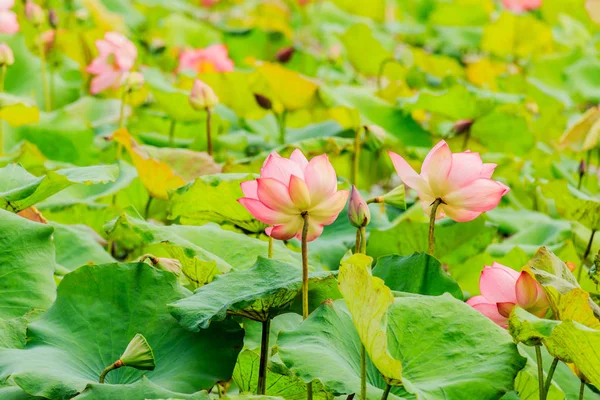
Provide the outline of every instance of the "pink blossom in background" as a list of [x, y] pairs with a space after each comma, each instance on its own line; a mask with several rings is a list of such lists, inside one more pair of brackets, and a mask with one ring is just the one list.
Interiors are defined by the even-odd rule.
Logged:
[[87, 72], [96, 76], [92, 79], [90, 92], [93, 94], [97, 94], [111, 87], [115, 88], [119, 87], [124, 74], [128, 72], [133, 68], [137, 55], [137, 50], [134, 44], [121, 34], [114, 32], [107, 32], [102, 40], [97, 40], [96, 44], [99, 54], [91, 63], [87, 68]]
[[203, 49], [182, 50], [179, 56], [179, 65], [177, 71], [178, 72], [186, 70], [198, 73], [213, 72], [226, 72], [234, 70], [234, 63], [229, 57], [227, 47], [221, 44], [213, 45]]
[[219, 0], [201, 0], [201, 5], [204, 7], [211, 7], [219, 3], [221, 1]]
[[542, 0], [503, 0], [503, 7], [514, 12], [521, 13], [527, 11], [539, 9], [542, 4]]
[[543, 318], [549, 307], [548, 300], [541, 286], [530, 274], [525, 271], [519, 272], [495, 262], [491, 267], [485, 266], [481, 274], [479, 283], [481, 295], [473, 297], [467, 301], [467, 303], [500, 326], [507, 328], [509, 314], [513, 308], [517, 305], [535, 315]]
[[468, 151], [453, 154], [445, 141], [441, 141], [429, 152], [422, 165], [420, 175], [398, 154], [389, 152], [394, 166], [402, 181], [409, 187], [417, 191], [423, 208], [429, 216], [432, 203], [438, 198], [443, 201], [438, 208], [437, 218], [448, 217], [457, 222], [465, 222], [473, 220], [481, 214], [494, 208], [498, 205], [502, 197], [511, 190], [505, 185], [490, 178], [497, 164], [483, 163], [479, 154]]
[[276, 239], [287, 240], [294, 237], [301, 239], [304, 220], [302, 214], [307, 212], [309, 223], [307, 241], [315, 240], [322, 233], [324, 226], [332, 224], [344, 207], [348, 196], [348, 190], [337, 190], [337, 179], [336, 172], [325, 154], [312, 158], [309, 162], [299, 149], [295, 149], [288, 160], [273, 152], [266, 160], [261, 169], [260, 178], [242, 183], [241, 187], [245, 197], [238, 200], [255, 218], [264, 223], [273, 226], [266, 229], [266, 233]]
[[14, 5], [14, 0], [0, 0], [0, 33], [9, 34], [13, 34], [18, 32], [20, 27], [17, 19], [17, 15], [12, 11], [10, 10]]

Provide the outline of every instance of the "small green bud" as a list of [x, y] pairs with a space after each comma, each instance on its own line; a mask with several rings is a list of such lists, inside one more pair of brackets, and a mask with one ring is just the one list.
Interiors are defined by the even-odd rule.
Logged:
[[406, 209], [405, 193], [405, 189], [404, 185], [400, 185], [386, 194], [381, 196], [385, 204], [393, 206], [402, 209]]

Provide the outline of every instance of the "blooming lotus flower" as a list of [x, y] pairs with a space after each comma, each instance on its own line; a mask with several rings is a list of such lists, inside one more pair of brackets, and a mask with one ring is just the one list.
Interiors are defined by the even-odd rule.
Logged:
[[9, 66], [13, 64], [14, 62], [14, 55], [10, 47], [5, 43], [0, 43], [0, 67], [5, 66]]
[[507, 9], [519, 13], [527, 11], [532, 10], [538, 9], [542, 4], [542, 0], [503, 0], [503, 6]]
[[500, 182], [490, 179], [497, 164], [483, 163], [478, 153], [466, 152], [452, 153], [445, 141], [441, 140], [426, 156], [419, 175], [399, 154], [388, 152], [399, 176], [407, 186], [417, 191], [423, 207], [429, 216], [433, 201], [440, 198], [442, 202], [437, 209], [436, 219], [446, 216], [458, 222], [465, 222], [473, 220], [482, 213], [495, 208], [499, 203], [502, 196], [509, 192], [509, 188]]
[[214, 107], [219, 102], [218, 98], [211, 87], [205, 83], [198, 79], [197, 78], [194, 82], [192, 89], [190, 93], [189, 100], [190, 105], [196, 110], [204, 110], [208, 108]]
[[0, 0], [0, 34], [4, 33], [7, 34], [13, 34], [19, 32], [19, 25], [16, 14], [10, 10], [14, 5], [14, 0]]
[[309, 162], [300, 150], [296, 149], [291, 155], [289, 159], [285, 158], [274, 152], [269, 155], [261, 169], [260, 178], [242, 183], [241, 187], [245, 197], [238, 200], [253, 216], [262, 222], [273, 226], [266, 229], [266, 233], [275, 239], [286, 240], [295, 237], [301, 240], [304, 221], [303, 214], [308, 216], [308, 225], [307, 241], [315, 240], [322, 233], [324, 226], [332, 224], [344, 207], [348, 196], [348, 190], [337, 190], [337, 181], [336, 172], [325, 154], [312, 158]]
[[179, 56], [179, 64], [177, 72], [188, 70], [198, 73], [213, 72], [226, 72], [234, 70], [234, 63], [229, 57], [227, 47], [221, 44], [217, 45], [212, 45], [204, 49], [183, 50]]
[[508, 318], [513, 308], [517, 305], [535, 315], [542, 318], [549, 307], [549, 302], [541, 286], [526, 270], [519, 273], [512, 269], [498, 263], [493, 263], [492, 267], [486, 266], [481, 274], [479, 283], [481, 295], [473, 297], [467, 301], [467, 303], [499, 325], [506, 328], [508, 323]]
[[96, 41], [96, 45], [99, 51], [99, 55], [92, 62], [87, 68], [87, 72], [96, 75], [92, 80], [90, 93], [97, 94], [111, 87], [117, 88], [120, 86], [123, 75], [130, 71], [133, 67], [137, 56], [137, 50], [134, 44], [121, 34], [114, 32], [107, 32], [102, 40]]

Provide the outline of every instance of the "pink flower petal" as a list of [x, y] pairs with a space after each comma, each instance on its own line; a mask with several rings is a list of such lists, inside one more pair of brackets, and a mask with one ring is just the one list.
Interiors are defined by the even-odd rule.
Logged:
[[269, 225], [287, 223], [291, 221], [292, 217], [288, 215], [271, 209], [264, 205], [261, 201], [253, 199], [247, 198], [241, 198], [237, 200], [241, 204], [257, 219], [262, 222]]
[[525, 309], [526, 309], [536, 303], [538, 292], [538, 284], [536, 280], [532, 277], [525, 271], [522, 271], [516, 283], [515, 287], [518, 305]]
[[0, 10], [6, 10], [11, 9], [14, 5], [14, 0], [0, 0]]
[[[309, 221], [309, 228], [307, 234], [307, 242], [310, 242], [316, 240], [322, 233], [324, 229], [324, 226], [314, 222], [310, 222], [310, 219]], [[300, 237], [296, 236], [301, 240], [301, 234], [300, 232]]]
[[423, 178], [406, 162], [404, 158], [397, 154], [391, 151], [387, 151], [390, 157], [397, 173], [404, 184], [413, 189], [418, 190], [419, 182]]
[[484, 297], [480, 295], [478, 296], [474, 296], [469, 299], [466, 303], [471, 306], [474, 306], [478, 304], [484, 303], [488, 303], [487, 299]]
[[256, 180], [249, 180], [251, 181], [246, 181], [241, 183], [240, 185], [243, 193], [246, 198], [258, 199], [257, 188], [258, 190], [258, 185]]
[[507, 267], [497, 263], [494, 263], [492, 267], [485, 266], [481, 274], [479, 283], [481, 295], [485, 297], [490, 302], [496, 303], [503, 302], [508, 302], [517, 303], [516, 293], [515, 288], [516, 282], [519, 276], [519, 273]]
[[295, 149], [290, 156], [290, 159], [299, 165], [302, 171], [304, 171], [309, 162], [308, 161], [300, 149]]
[[16, 14], [9, 10], [0, 9], [0, 33], [10, 34], [14, 34], [18, 32], [20, 28], [17, 18]]
[[306, 184], [303, 180], [294, 175], [292, 175], [290, 179], [289, 188], [289, 193], [290, 197], [296, 208], [303, 210], [308, 210], [311, 204], [311, 200], [310, 193]]
[[429, 184], [433, 196], [443, 198], [446, 200], [444, 196], [446, 192], [448, 176], [452, 168], [452, 153], [446, 142], [442, 140], [428, 153], [422, 165], [421, 174]]
[[481, 175], [482, 178], [491, 178], [494, 171], [497, 166], [497, 164], [493, 163], [484, 163], [482, 168]]
[[456, 153], [452, 154], [452, 168], [448, 176], [448, 187], [452, 190], [457, 190], [476, 179], [480, 178], [482, 173], [483, 165], [480, 155], [478, 153], [470, 152], [463, 152], [461, 153]]
[[327, 155], [323, 154], [312, 158], [306, 167], [304, 172], [305, 176], [304, 179], [310, 192], [313, 205], [317, 204], [331, 196], [337, 190], [337, 179], [335, 170], [329, 161]]
[[321, 225], [329, 225], [335, 221], [340, 213], [343, 209], [347, 201], [349, 194], [349, 190], [341, 190], [336, 192], [328, 198], [309, 210], [309, 216], [311, 220]]
[[292, 238], [301, 236], [302, 231], [303, 227], [303, 218], [298, 215], [297, 217], [291, 220], [285, 224], [277, 225], [272, 228], [270, 232], [270, 236], [276, 239], [281, 240], [288, 240]]
[[496, 304], [488, 303], [480, 303], [474, 305], [473, 308], [478, 311], [482, 314], [487, 317], [495, 323], [500, 326], [506, 328], [508, 323], [508, 319], [499, 314]]
[[515, 307], [515, 303], [509, 302], [502, 302], [496, 304], [498, 312], [500, 315], [506, 318], [509, 318], [510, 314], [514, 308]]
[[473, 181], [460, 189], [446, 195], [442, 198], [449, 206], [473, 211], [484, 212], [488, 211], [496, 207], [499, 203], [501, 199], [510, 189], [506, 186], [496, 181], [484, 178], [480, 178]]
[[93, 94], [97, 94], [111, 87], [116, 84], [120, 83], [121, 79], [121, 73], [117, 71], [110, 70], [106, 72], [98, 75], [92, 79], [91, 83], [90, 92]]
[[261, 178], [274, 178], [287, 186], [289, 183], [291, 175], [295, 175], [304, 180], [304, 174], [299, 165], [295, 162], [280, 156], [276, 153], [272, 153], [266, 160], [264, 165], [261, 169]]
[[439, 208], [443, 213], [446, 216], [457, 222], [466, 222], [471, 221], [478, 217], [482, 212], [474, 211], [462, 208], [454, 207], [442, 204]]
[[257, 181], [257, 192], [259, 200], [266, 206], [274, 210], [288, 214], [300, 214], [300, 212], [290, 197], [288, 186], [273, 178], [259, 178]]

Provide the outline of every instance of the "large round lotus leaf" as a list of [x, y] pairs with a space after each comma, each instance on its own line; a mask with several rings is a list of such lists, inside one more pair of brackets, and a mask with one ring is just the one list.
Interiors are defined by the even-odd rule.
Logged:
[[0, 319], [7, 319], [23, 316], [32, 308], [46, 309], [51, 305], [55, 295], [55, 284], [53, 278], [55, 267], [55, 250], [52, 241], [52, 236], [54, 229], [50, 226], [30, 221], [10, 212], [0, 209], [0, 282]]
[[191, 400], [209, 400], [210, 398], [207, 393], [203, 391], [191, 394], [186, 394], [174, 392], [163, 388], [149, 381], [146, 377], [142, 377], [139, 381], [131, 384], [122, 385], [102, 384], [97, 383], [89, 384], [83, 392], [74, 398], [77, 400], [114, 400], [121, 399], [125, 400], [166, 399]]
[[[110, 372], [105, 380], [109, 384], [133, 384], [145, 376], [154, 384], [172, 392], [191, 393], [210, 388], [218, 381], [225, 381], [231, 377], [237, 355], [242, 346], [242, 330], [238, 325], [227, 321], [197, 333], [186, 332], [168, 313], [166, 305], [190, 295], [188, 290], [180, 286], [172, 273], [160, 271], [144, 263], [83, 266], [65, 276], [60, 285], [56, 302], [43, 316], [29, 326], [28, 343], [24, 349], [0, 349], [0, 380], [10, 376], [26, 392], [54, 400], [70, 398], [84, 390], [88, 384], [97, 382], [103, 369], [118, 359], [136, 333], [143, 333], [154, 352], [157, 368], [153, 371], [142, 371], [126, 367]], [[104, 386], [93, 389], [102, 393]], [[131, 397], [111, 397], [125, 400]], [[113, 390], [107, 385], [107, 391]]]

